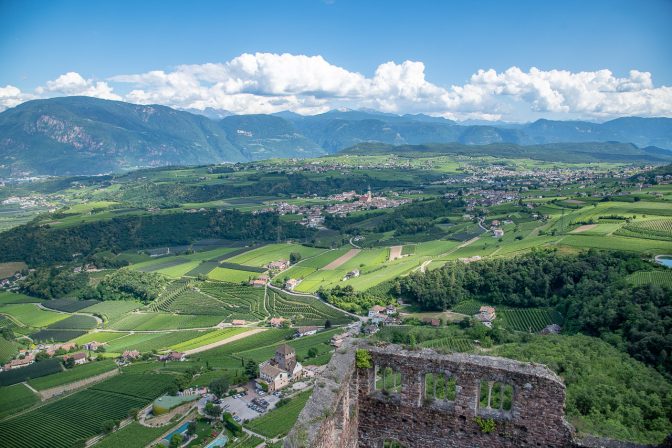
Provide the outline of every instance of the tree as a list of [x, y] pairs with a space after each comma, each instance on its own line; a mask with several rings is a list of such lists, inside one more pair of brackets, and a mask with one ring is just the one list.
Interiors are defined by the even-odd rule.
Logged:
[[169, 446], [171, 448], [177, 448], [182, 444], [183, 440], [183, 436], [180, 434], [174, 434], [171, 438]]
[[257, 363], [252, 360], [249, 360], [245, 365], [245, 372], [246, 376], [250, 379], [253, 379], [258, 377], [258, 367]]
[[311, 347], [308, 351], [308, 358], [313, 358], [317, 356], [318, 355], [318, 351], [317, 348], [313, 347]]
[[328, 319], [326, 320], [324, 325], [325, 329], [328, 329], [332, 327], [332, 322]]
[[73, 357], [68, 357], [68, 358], [64, 360], [63, 365], [67, 368], [69, 369], [74, 367], [75, 365], [75, 361]]
[[192, 436], [196, 433], [197, 427], [196, 422], [194, 421], [190, 421], [187, 428], [187, 434], [188, 436]]
[[229, 383], [226, 377], [222, 377], [214, 380], [210, 382], [209, 387], [210, 392], [219, 398], [222, 398], [228, 391], [229, 387]]
[[289, 260], [292, 265], [298, 263], [302, 258], [301, 254], [297, 252], [291, 252], [290, 255]]
[[114, 420], [105, 420], [101, 425], [101, 431], [106, 434], [112, 432], [116, 426]]
[[212, 402], [207, 402], [204, 408], [204, 410], [205, 414], [211, 417], [217, 417], [222, 414], [222, 409], [218, 406], [213, 404]]
[[140, 409], [138, 408], [133, 408], [129, 409], [127, 414], [129, 418], [136, 420], [138, 419], [138, 415], [140, 411]]

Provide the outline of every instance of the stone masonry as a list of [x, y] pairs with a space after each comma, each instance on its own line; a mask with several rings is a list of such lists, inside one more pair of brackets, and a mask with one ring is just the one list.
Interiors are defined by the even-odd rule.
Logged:
[[[501, 358], [460, 354], [439, 354], [430, 350], [407, 350], [392, 344], [375, 346], [364, 340], [352, 340], [336, 351], [322, 378], [318, 379], [313, 394], [284, 443], [284, 448], [382, 448], [388, 444], [410, 448], [455, 447], [547, 447], [552, 448], [585, 446], [574, 440], [574, 430], [564, 419], [565, 388], [561, 379], [543, 365], [519, 362]], [[427, 382], [427, 374], [450, 381], [451, 394], [436, 394], [437, 386]], [[355, 368], [355, 349], [367, 350], [371, 365], [367, 368]], [[597, 441], [589, 446], [617, 446], [608, 441]]]

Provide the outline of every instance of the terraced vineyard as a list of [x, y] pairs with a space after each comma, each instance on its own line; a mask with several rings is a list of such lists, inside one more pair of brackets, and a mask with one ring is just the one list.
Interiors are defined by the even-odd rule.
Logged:
[[308, 297], [292, 296], [268, 289], [267, 308], [272, 317], [284, 317], [291, 318], [294, 324], [299, 325], [324, 325], [325, 320], [330, 320], [333, 324], [337, 325], [349, 323], [353, 320], [343, 313], [334, 309], [314, 298]]
[[231, 313], [226, 317], [229, 319], [242, 319], [252, 321], [261, 320], [265, 319], [268, 315], [264, 308], [264, 290], [260, 288], [256, 288], [245, 286], [211, 282], [207, 282], [199, 285], [199, 289], [209, 296], [219, 301], [225, 308], [226, 312]]
[[628, 281], [633, 284], [639, 286], [650, 284], [656, 285], [662, 287], [667, 287], [672, 288], [672, 270], [668, 270], [644, 271], [636, 272], [628, 276]]
[[217, 325], [221, 320], [219, 316], [194, 315], [176, 315], [164, 313], [136, 313], [127, 315], [110, 325], [108, 328], [118, 330], [165, 330], [176, 329], [207, 328]]
[[87, 439], [101, 432], [102, 423], [108, 420], [123, 420], [131, 408], [141, 408], [165, 392], [173, 381], [171, 375], [137, 375], [123, 374], [87, 389], [51, 403], [19, 416], [0, 422], [0, 438], [3, 442], [3, 446], [9, 448], [21, 448], [29, 446], [36, 448], [70, 448], [78, 441]]

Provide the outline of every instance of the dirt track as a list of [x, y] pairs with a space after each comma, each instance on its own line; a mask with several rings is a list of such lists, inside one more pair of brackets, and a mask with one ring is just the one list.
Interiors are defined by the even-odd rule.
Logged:
[[336, 269], [357, 255], [361, 250], [359, 249], [352, 249], [340, 257], [330, 263], [323, 268], [323, 270], [334, 270]]

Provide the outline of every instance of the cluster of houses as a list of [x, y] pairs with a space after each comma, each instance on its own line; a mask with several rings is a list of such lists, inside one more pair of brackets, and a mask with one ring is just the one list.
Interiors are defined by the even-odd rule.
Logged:
[[49, 357], [56, 355], [58, 351], [65, 352], [71, 351], [76, 348], [76, 344], [72, 343], [57, 343], [55, 344], [39, 344], [33, 349], [20, 349], [16, 356], [16, 358], [9, 361], [0, 368], [0, 371], [6, 371], [13, 370], [28, 366], [32, 364], [36, 361], [36, 357], [39, 353], [43, 352]]
[[371, 335], [377, 333], [381, 325], [397, 325], [401, 323], [401, 321], [398, 316], [396, 307], [392, 305], [383, 306], [375, 305], [368, 310], [367, 316], [369, 319], [369, 323], [362, 328], [362, 332], [367, 335]]

